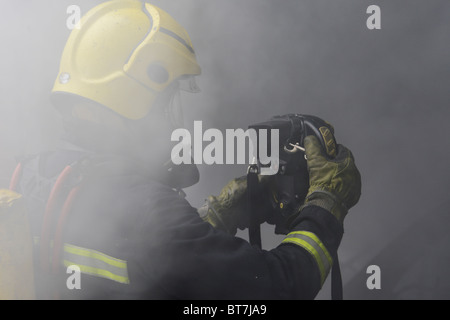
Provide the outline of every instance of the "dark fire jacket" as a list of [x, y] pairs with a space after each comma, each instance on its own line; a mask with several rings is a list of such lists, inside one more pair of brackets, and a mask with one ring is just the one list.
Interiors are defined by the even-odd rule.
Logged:
[[[200, 218], [197, 212], [179, 192], [141, 172], [134, 166], [101, 157], [93, 162], [79, 160], [87, 157], [85, 152], [62, 150], [43, 154], [23, 160], [20, 182], [17, 188], [28, 200], [35, 246], [35, 262], [37, 294], [39, 298], [84, 299], [313, 299], [320, 289], [329, 271], [343, 232], [336, 219], [328, 212], [318, 207], [305, 208], [296, 222], [296, 226], [286, 237], [279, 246], [271, 250], [261, 250], [250, 245], [247, 241], [215, 229]], [[73, 174], [64, 181], [59, 183], [59, 195], [49, 206], [48, 201], [59, 175], [72, 163]], [[49, 217], [49, 207], [53, 208], [53, 214]]]

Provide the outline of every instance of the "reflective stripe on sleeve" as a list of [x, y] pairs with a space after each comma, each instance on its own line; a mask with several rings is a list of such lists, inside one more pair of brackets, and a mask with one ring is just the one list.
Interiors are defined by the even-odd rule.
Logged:
[[79, 267], [81, 272], [87, 274], [111, 280], [125, 284], [129, 284], [129, 281], [127, 267], [127, 262], [107, 255], [98, 251], [84, 248], [68, 244], [64, 244], [63, 265], [67, 267], [71, 265], [75, 265]]
[[329, 253], [323, 244], [317, 236], [313, 233], [305, 231], [295, 231], [288, 234], [282, 243], [291, 243], [299, 246], [303, 248], [311, 254], [316, 262], [318, 266], [320, 274], [321, 282], [321, 286], [322, 286], [332, 266], [333, 260]]

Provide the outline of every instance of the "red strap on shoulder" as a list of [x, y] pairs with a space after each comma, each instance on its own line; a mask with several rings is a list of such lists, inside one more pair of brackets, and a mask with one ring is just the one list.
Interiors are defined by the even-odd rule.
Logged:
[[59, 176], [54, 185], [50, 193], [45, 210], [43, 221], [41, 234], [40, 255], [40, 261], [42, 270], [46, 272], [50, 272], [50, 249], [52, 237], [51, 233], [52, 227], [52, 223], [55, 215], [59, 212], [60, 208], [56, 206], [58, 206], [58, 199], [62, 199], [61, 198], [66, 189], [62, 187], [73, 170], [71, 166], [67, 166], [62, 172]]
[[22, 173], [23, 167], [22, 163], [19, 162], [16, 167], [13, 173], [12, 177], [10, 181], [9, 189], [13, 191], [17, 191], [17, 187]]

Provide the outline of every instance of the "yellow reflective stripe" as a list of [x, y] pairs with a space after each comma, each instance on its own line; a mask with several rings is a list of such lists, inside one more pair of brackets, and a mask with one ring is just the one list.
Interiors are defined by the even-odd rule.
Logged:
[[84, 248], [68, 244], [64, 244], [63, 264], [66, 268], [71, 265], [77, 265], [82, 273], [83, 273], [108, 279], [121, 283], [128, 284], [129, 282], [127, 267], [127, 262], [107, 255], [98, 251]]
[[115, 258], [107, 255], [95, 250], [92, 250], [83, 248], [68, 244], [65, 244], [64, 247], [65, 252], [71, 253], [82, 256], [87, 257], [94, 259], [97, 259], [111, 265], [115, 266], [119, 268], [126, 268], [126, 261], [118, 259]]
[[66, 260], [62, 260], [65, 267], [68, 267], [72, 265], [75, 265], [79, 267], [81, 272], [87, 274], [104, 278], [116, 281], [117, 282], [125, 284], [129, 284], [129, 280], [128, 277], [116, 275], [111, 272], [106, 270], [88, 266], [82, 265], [78, 263]]
[[327, 273], [323, 264], [319, 256], [317, 251], [306, 241], [302, 239], [294, 238], [289, 238], [284, 240], [283, 239], [283, 243], [293, 243], [304, 248], [305, 249], [313, 256], [318, 266], [320, 274], [321, 281], [321, 285], [323, 284]]
[[322, 286], [331, 268], [333, 261], [331, 256], [328, 251], [318, 237], [313, 233], [306, 231], [295, 231], [288, 234], [282, 243], [292, 243], [297, 245], [303, 248], [311, 254], [316, 262], [319, 269], [321, 281]]
[[297, 234], [301, 234], [307, 236], [313, 240], [320, 248], [325, 256], [330, 265], [332, 265], [333, 261], [332, 257], [331, 256], [326, 248], [321, 241], [314, 233], [306, 231], [296, 231], [289, 233], [293, 235]]

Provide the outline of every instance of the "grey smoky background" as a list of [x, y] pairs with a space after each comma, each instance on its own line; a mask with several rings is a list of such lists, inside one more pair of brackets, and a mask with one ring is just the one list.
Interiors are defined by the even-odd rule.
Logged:
[[[334, 124], [337, 141], [352, 149], [362, 175], [363, 185], [361, 200], [350, 212], [345, 222], [345, 233], [339, 252], [343, 278], [345, 299], [450, 299], [450, 202], [449, 137], [450, 105], [450, 2], [446, 0], [359, 1], [347, 0], [330, 1], [320, 0], [226, 0], [156, 0], [151, 2], [167, 11], [184, 26], [190, 35], [203, 71], [198, 82], [202, 93], [181, 95], [187, 128], [196, 120], [203, 120], [203, 128], [246, 128], [251, 124], [267, 120], [270, 116], [291, 113], [314, 114]], [[66, 26], [68, 5], [79, 5], [82, 15], [102, 0], [21, 0], [17, 1], [2, 1], [0, 15], [1, 42], [0, 62], [0, 187], [7, 187], [17, 155], [33, 153], [57, 146], [60, 129], [57, 116], [49, 102], [49, 93], [57, 76], [60, 56], [70, 30]], [[246, 165], [200, 165], [200, 183], [185, 190], [192, 205], [199, 207], [208, 194], [217, 194], [228, 180], [246, 173]], [[366, 27], [367, 7], [374, 4], [381, 8], [381, 30], [370, 30]], [[371, 265], [379, 265], [381, 272], [381, 290], [368, 290], [366, 268]], [[273, 226], [263, 225], [263, 247], [268, 250], [279, 244], [283, 236], [273, 234]], [[330, 278], [316, 299], [330, 299]], [[239, 236], [248, 236], [244, 230]]]

